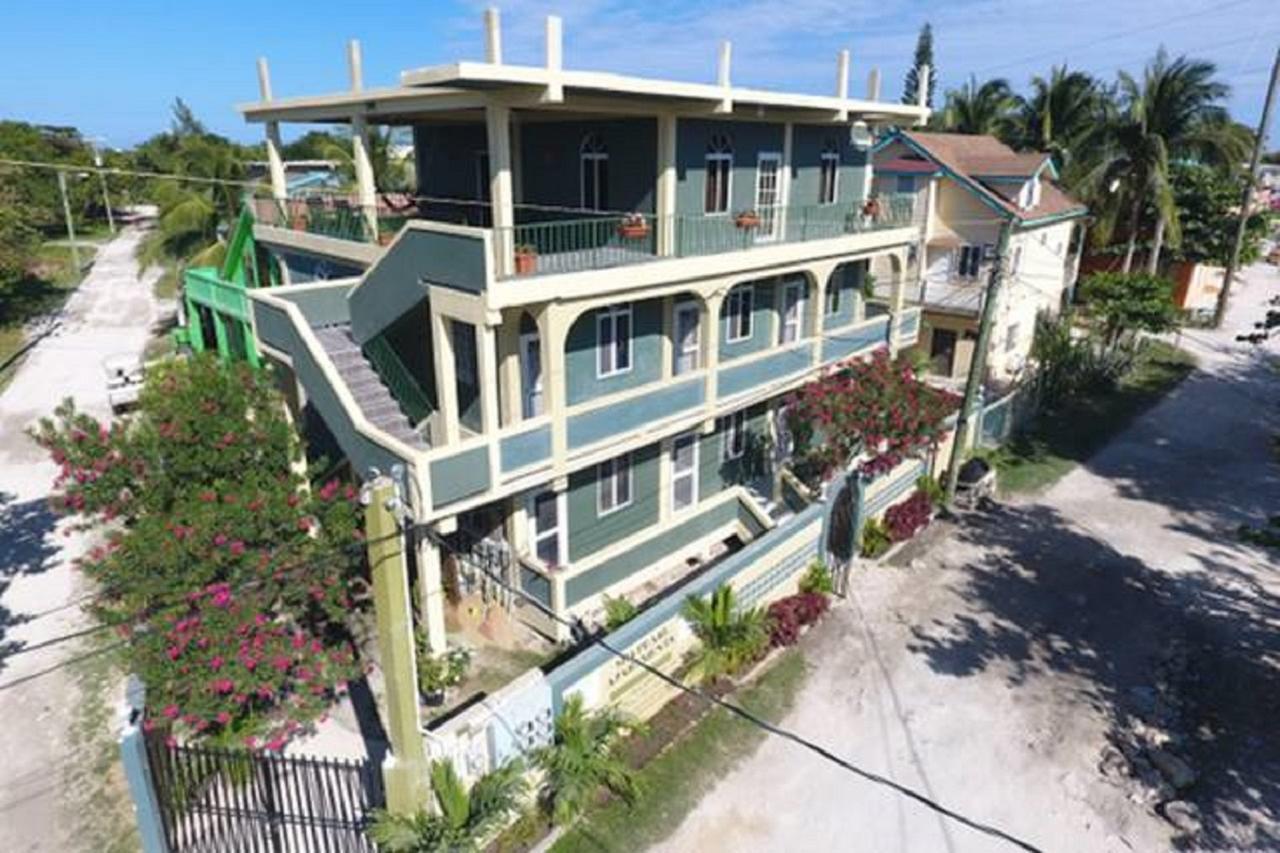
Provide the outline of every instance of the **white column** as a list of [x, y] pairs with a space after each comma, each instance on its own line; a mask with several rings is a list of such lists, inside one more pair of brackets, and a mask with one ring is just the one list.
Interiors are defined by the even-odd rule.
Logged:
[[732, 49], [731, 42], [726, 40], [721, 42], [719, 50], [717, 82], [722, 91], [721, 99], [715, 111], [719, 113], [728, 113], [732, 112], [733, 105], [731, 93], [731, 63]]
[[[850, 59], [850, 52], [847, 48], [838, 52], [837, 65], [836, 97], [843, 101], [847, 100], [848, 94]], [[837, 119], [842, 122], [848, 120], [848, 110], [843, 108], [838, 111]]]
[[486, 40], [486, 62], [492, 64], [499, 65], [503, 63], [501, 35], [500, 13], [497, 8], [487, 8], [484, 13], [484, 21]]
[[487, 137], [490, 166], [490, 190], [491, 210], [495, 249], [497, 256], [496, 271], [501, 276], [510, 275], [513, 269], [514, 225], [510, 132], [510, 107], [504, 104], [489, 103], [485, 108]]
[[787, 242], [788, 212], [790, 204], [790, 186], [792, 174], [792, 161], [794, 126], [791, 122], [785, 122], [784, 127], [784, 133], [781, 170], [779, 178], [779, 200], [781, 209], [775, 212], [775, 216], [780, 217], [781, 221], [776, 228], [777, 239], [781, 242]]
[[567, 380], [565, 347], [569, 328], [573, 318], [570, 309], [553, 303], [544, 310], [538, 320], [543, 360], [543, 392], [546, 412], [550, 418], [553, 471], [558, 475], [564, 472], [567, 459]]
[[704, 363], [707, 371], [704, 430], [713, 429], [717, 404], [720, 331], [721, 326], [720, 315], [725, 293], [717, 291], [703, 298], [704, 312], [702, 331], [702, 339], [704, 343]]
[[[287, 185], [284, 164], [281, 152], [281, 144], [278, 122], [268, 121], [265, 125], [266, 148], [269, 172], [273, 197], [280, 202], [287, 198]], [[273, 100], [268, 64], [265, 56], [257, 60], [257, 68], [261, 100], [266, 103]]]
[[877, 102], [880, 98], [880, 72], [878, 68], [872, 68], [868, 74], [867, 95], [868, 100]]
[[352, 134], [353, 156], [357, 185], [358, 201], [373, 239], [377, 240], [377, 222], [375, 178], [369, 153], [367, 120], [362, 114], [352, 118]]
[[438, 435], [433, 433], [432, 444], [453, 444], [459, 440], [460, 432], [451, 319], [433, 310], [431, 314], [433, 358], [435, 371], [439, 426]]
[[917, 106], [924, 109], [927, 105], [931, 71], [930, 65], [926, 63], [919, 66], [917, 76]]
[[677, 140], [677, 117], [672, 114], [658, 115], [657, 134], [657, 152], [656, 223], [657, 252], [661, 257], [676, 255], [676, 244]]
[[563, 102], [563, 89], [560, 73], [562, 69], [563, 58], [562, 35], [562, 22], [560, 16], [548, 15], [545, 24], [545, 53], [546, 67], [549, 74], [549, 81], [543, 97], [544, 102], [555, 103]]
[[662, 316], [659, 355], [661, 362], [660, 375], [664, 380], [672, 378], [673, 373], [674, 337], [675, 333], [673, 312], [674, 308], [675, 296], [668, 295], [662, 298], [661, 303]]
[[904, 281], [906, 273], [904, 264], [900, 273], [894, 277], [891, 288], [890, 307], [890, 329], [889, 340], [891, 357], [897, 357], [900, 347], [900, 338], [899, 327], [904, 304]]
[[496, 326], [478, 325], [473, 328], [476, 336], [478, 381], [480, 385], [481, 401], [481, 428], [484, 435], [491, 435], [497, 431], [499, 423], [498, 398], [498, 366], [496, 346]]
[[443, 589], [440, 550], [428, 536], [421, 536], [417, 546], [418, 590], [418, 605], [422, 621], [425, 626], [429, 645], [434, 654], [442, 654], [447, 648], [447, 640], [444, 610], [445, 594]]

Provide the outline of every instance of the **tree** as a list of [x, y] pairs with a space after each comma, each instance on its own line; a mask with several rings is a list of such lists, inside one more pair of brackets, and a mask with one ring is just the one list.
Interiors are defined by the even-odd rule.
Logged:
[[207, 737], [279, 748], [294, 733], [319, 716], [358, 670], [345, 621], [362, 586], [357, 491], [334, 480], [314, 488], [298, 469], [302, 448], [269, 373], [243, 365], [225, 366], [209, 355], [163, 363], [150, 370], [135, 414], [105, 425], [67, 401], [32, 432], [60, 468], [52, 502], [82, 527], [99, 530], [107, 540], [81, 560], [81, 569], [100, 587], [89, 609], [105, 624], [116, 627], [125, 638], [128, 663], [147, 684], [148, 726], [159, 725], [175, 737]]
[[976, 78], [972, 77], [961, 89], [948, 91], [942, 118], [943, 129], [953, 132], [980, 135], [991, 135], [1006, 139], [1011, 137], [1013, 130], [1013, 115], [1017, 103], [1007, 81], [1001, 78], [991, 79], [979, 85]]
[[576, 694], [567, 700], [555, 723], [554, 742], [536, 752], [535, 761], [544, 774], [543, 805], [554, 824], [565, 825], [577, 817], [602, 787], [631, 803], [638, 792], [634, 773], [621, 754], [619, 746], [628, 724], [624, 717], [610, 707], [590, 714], [585, 710], [581, 696]]
[[932, 109], [938, 73], [935, 63], [933, 51], [933, 41], [931, 25], [927, 22], [921, 27], [915, 48], [912, 67], [908, 71], [904, 80], [903, 103], [913, 104], [917, 102], [919, 90], [919, 69], [924, 65], [929, 65], [930, 71], [925, 100], [926, 106]]
[[435, 806], [435, 814], [424, 809], [408, 816], [378, 811], [368, 833], [378, 847], [388, 853], [453, 853], [476, 850], [487, 835], [496, 829], [517, 809], [525, 788], [522, 763], [514, 761], [481, 777], [467, 790], [449, 761], [432, 762], [430, 771], [431, 791]]
[[1158, 333], [1171, 329], [1176, 319], [1176, 308], [1172, 299], [1173, 283], [1164, 278], [1146, 273], [1128, 273], [1102, 272], [1086, 277], [1082, 287], [1082, 295], [1091, 313], [1102, 321], [1104, 341], [1107, 349], [1114, 349], [1123, 338], [1139, 331]]
[[[38, 231], [30, 225], [26, 206], [19, 202], [16, 190], [6, 185], [0, 185], [0, 300], [5, 298], [9, 289], [23, 278], [38, 248], [40, 240]], [[8, 320], [8, 301], [0, 301], [0, 320]]]
[[1177, 209], [1170, 182], [1170, 163], [1186, 159], [1218, 166], [1242, 161], [1247, 152], [1250, 139], [1229, 120], [1220, 102], [1229, 94], [1229, 86], [1216, 80], [1216, 65], [1182, 56], [1171, 60], [1163, 48], [1145, 68], [1141, 80], [1121, 71], [1116, 112], [1096, 142], [1094, 159], [1084, 180], [1088, 195], [1104, 209], [1098, 237], [1106, 238], [1118, 218], [1125, 217], [1126, 249], [1122, 271], [1130, 272], [1146, 208], [1155, 209], [1151, 248], [1146, 271], [1154, 275], [1165, 239], [1176, 244], [1180, 235]]
[[[1235, 237], [1239, 207], [1245, 176], [1234, 170], [1193, 163], [1174, 163], [1170, 174], [1174, 200], [1180, 219], [1181, 241], [1171, 254], [1176, 260], [1225, 266]], [[1246, 222], [1245, 239], [1241, 246], [1240, 265], [1248, 265], [1259, 258], [1263, 241], [1269, 232], [1271, 216], [1268, 211], [1259, 209], [1252, 212]]]
[[699, 678], [709, 680], [736, 673], [759, 658], [767, 648], [769, 637], [768, 625], [762, 612], [756, 608], [742, 609], [737, 606], [732, 587], [723, 583], [706, 599], [692, 594], [686, 599], [682, 613], [701, 643], [694, 662], [693, 670]]
[[1031, 81], [1031, 95], [1017, 98], [1016, 147], [1051, 153], [1060, 174], [1076, 162], [1077, 154], [1097, 128], [1100, 117], [1101, 95], [1095, 80], [1085, 72], [1071, 71], [1065, 65], [1052, 67], [1048, 77], [1034, 76]]

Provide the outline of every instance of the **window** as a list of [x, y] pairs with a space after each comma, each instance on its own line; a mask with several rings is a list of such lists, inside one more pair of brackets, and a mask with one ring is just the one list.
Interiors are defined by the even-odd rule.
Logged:
[[630, 504], [632, 492], [630, 453], [599, 463], [597, 473], [598, 515], [605, 515], [620, 509]]
[[603, 141], [598, 134], [592, 133], [584, 137], [580, 147], [581, 205], [584, 209], [597, 210], [608, 210], [608, 153]]
[[1005, 352], [1013, 352], [1017, 347], [1019, 335], [1019, 324], [1015, 323], [1006, 328]]
[[1011, 259], [1009, 271], [1011, 275], [1016, 275], [1018, 272], [1020, 264], [1022, 251], [1022, 246], [1020, 245], [1014, 248]]
[[787, 344], [799, 340], [802, 335], [805, 302], [804, 295], [804, 281], [791, 281], [783, 284], [782, 293], [782, 311], [779, 344]]
[[728, 328], [726, 340], [730, 342], [742, 341], [752, 337], [753, 325], [753, 300], [754, 288], [750, 286], [741, 286], [730, 291], [725, 304], [725, 313], [728, 319]]
[[475, 174], [476, 188], [475, 197], [481, 201], [488, 201], [490, 197], [490, 164], [488, 150], [478, 150], [475, 155]]
[[597, 313], [597, 347], [598, 377], [602, 378], [628, 372], [631, 367], [631, 304], [609, 306], [602, 309]]
[[914, 176], [908, 175], [898, 175], [896, 178], [896, 192], [901, 193], [906, 193], [910, 194], [915, 192], [915, 180]]
[[841, 283], [834, 275], [828, 283], [828, 288], [825, 294], [825, 315], [830, 316], [839, 314], [841, 307]]
[[708, 214], [728, 213], [729, 208], [731, 179], [733, 160], [733, 149], [728, 137], [722, 134], [717, 134], [712, 136], [707, 148], [705, 160], [706, 183], [704, 202], [704, 212]]
[[473, 432], [480, 432], [482, 427], [480, 391], [476, 329], [474, 325], [460, 320], [451, 320], [451, 329], [455, 370], [455, 388], [460, 424]]
[[526, 509], [529, 526], [529, 539], [533, 546], [535, 556], [545, 566], [556, 567], [562, 564], [565, 550], [566, 532], [562, 523], [565, 514], [564, 507], [565, 497], [563, 492], [558, 494], [550, 490], [545, 490], [534, 495], [529, 501]]
[[543, 413], [543, 390], [541, 360], [540, 336], [535, 332], [522, 334], [520, 338], [520, 357], [522, 372], [523, 418], [533, 418]]
[[777, 211], [782, 202], [782, 154], [775, 152], [759, 152], [758, 157], [755, 210], [760, 218], [760, 224], [754, 230], [754, 238], [756, 242], [768, 241], [776, 237], [778, 217]]
[[960, 247], [959, 256], [958, 276], [972, 278], [978, 277], [985, 251], [985, 246], [990, 244], [982, 245], [965, 245]]
[[745, 453], [747, 440], [746, 419], [745, 410], [740, 410], [721, 419], [720, 430], [722, 437], [722, 460], [728, 461], [740, 458]]
[[838, 195], [838, 182], [840, 159], [840, 154], [834, 142], [828, 141], [820, 155], [819, 190], [818, 204], [824, 205], [837, 203]]
[[699, 367], [700, 345], [700, 308], [697, 303], [687, 302], [674, 306], [674, 354], [673, 374], [678, 375], [695, 370]]
[[697, 499], [698, 437], [696, 433], [687, 433], [673, 438], [671, 454], [672, 473], [671, 478], [671, 498], [673, 511], [678, 511], [694, 505]]

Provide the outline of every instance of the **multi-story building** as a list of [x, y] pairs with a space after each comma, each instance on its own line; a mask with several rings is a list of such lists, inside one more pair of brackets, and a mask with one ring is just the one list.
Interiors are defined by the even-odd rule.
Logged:
[[994, 137], [903, 130], [885, 137], [875, 145], [876, 192], [912, 194], [922, 214], [918, 245], [912, 248], [906, 284], [908, 301], [923, 307], [924, 317], [919, 346], [928, 356], [932, 374], [958, 379], [968, 374], [1000, 229], [1010, 227], [1005, 279], [995, 312], [986, 377], [996, 383], [1016, 382], [1028, 362], [1038, 313], [1056, 313], [1070, 297], [1078, 266], [1087, 208], [1054, 184], [1057, 174], [1050, 155], [1036, 152], [1016, 152]]
[[[848, 54], [840, 56], [837, 93], [825, 97], [733, 87], [726, 48], [716, 85], [676, 82], [562, 69], [558, 20], [549, 19], [545, 67], [504, 64], [496, 28], [490, 28], [487, 60], [405, 71], [394, 88], [363, 88], [358, 47], [351, 50], [352, 90], [325, 96], [276, 99], [261, 64], [262, 99], [240, 108], [249, 121], [265, 125], [275, 198], [258, 201], [249, 257], [266, 287], [250, 287], [245, 305], [259, 356], [272, 363], [317, 444], [348, 460], [354, 473], [397, 471], [412, 517], [468, 553], [501, 553], [511, 581], [561, 615], [591, 615], [607, 595], [640, 598], [658, 593], [737, 542], [759, 537], [787, 510], [777, 472], [788, 447], [782, 411], [787, 394], [829, 365], [883, 348], [896, 351], [916, 341], [920, 311], [905, 305], [900, 288], [882, 302], [863, 292], [869, 263], [900, 271], [920, 237], [913, 195], [884, 192], [872, 201], [872, 142], [877, 127], [923, 123], [928, 108], [878, 100], [874, 75], [867, 100], [847, 96]], [[358, 191], [349, 202], [288, 200], [279, 153], [280, 122], [344, 124], [352, 131]], [[364, 134], [376, 124], [413, 128], [416, 193], [388, 199], [377, 195]], [[415, 556], [435, 648], [442, 648], [441, 555], [433, 537], [422, 539]], [[543, 620], [545, 632], [562, 635], [561, 626]], [[190, 310], [211, 323], [205, 306]]]

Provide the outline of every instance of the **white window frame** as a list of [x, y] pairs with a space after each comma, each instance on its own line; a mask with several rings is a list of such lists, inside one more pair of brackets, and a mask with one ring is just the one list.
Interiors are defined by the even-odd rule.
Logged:
[[746, 451], [747, 443], [746, 410], [739, 410], [722, 417], [721, 431], [722, 443], [721, 455], [722, 461], [732, 461], [743, 457]]
[[[784, 208], [785, 178], [782, 153], [774, 151], [758, 151], [754, 201], [755, 212], [760, 217], [760, 225], [754, 230], [754, 242], [770, 242], [778, 238], [780, 229], [780, 220]], [[774, 171], [773, 203], [766, 205], [761, 202], [761, 195], [766, 171], [764, 167], [766, 163], [773, 164]]]
[[[634, 496], [631, 452], [600, 462], [597, 466], [597, 517], [603, 517], [623, 509], [631, 505]], [[625, 499], [619, 496], [625, 482]]]
[[[788, 281], [783, 284], [779, 309], [779, 345], [785, 345], [799, 342], [804, 336], [804, 316], [806, 307], [805, 288], [804, 282], [798, 281]], [[787, 310], [788, 294], [796, 293], [794, 306], [795, 312], [794, 317], [788, 319]], [[794, 325], [794, 337], [788, 338], [788, 329]]]
[[[732, 145], [726, 136], [717, 133], [709, 141], [704, 159], [704, 179], [707, 185], [704, 189], [704, 214], [709, 216], [728, 215], [732, 200], [732, 188], [734, 155]], [[716, 185], [718, 191], [715, 195], [715, 204], [709, 208], [707, 203], [713, 174], [723, 169], [723, 187], [718, 179]]]
[[[725, 337], [726, 342], [735, 343], [751, 339], [754, 331], [754, 285], [740, 285], [730, 290], [725, 302], [728, 321], [728, 327]], [[744, 310], [745, 301], [745, 330], [739, 334], [737, 330], [740, 325], [738, 317]]]
[[[530, 555], [536, 563], [547, 568], [556, 568], [565, 566], [568, 554], [567, 501], [567, 490], [555, 493], [556, 527], [549, 531], [538, 531], [536, 508], [538, 498], [548, 493], [551, 489], [543, 489], [529, 494], [526, 501], [526, 534]], [[545, 562], [539, 554], [538, 544], [552, 535], [556, 536], [557, 562], [553, 564]]]
[[839, 196], [840, 154], [837, 148], [832, 144], [828, 144], [820, 154], [819, 171], [818, 204], [821, 206], [838, 204]]
[[[600, 163], [606, 163], [606, 175], [609, 156], [608, 151], [598, 134], [590, 133], [584, 137], [580, 147], [580, 167], [579, 172], [580, 194], [580, 207], [586, 210], [600, 211], [606, 209], [601, 204]], [[594, 198], [587, 199], [586, 171], [589, 167], [592, 171], [594, 179]], [[604, 193], [607, 197], [607, 186]]]
[[[670, 479], [670, 496], [672, 513], [678, 513], [698, 506], [699, 494], [700, 441], [697, 431], [680, 434], [672, 438], [670, 453], [671, 474]], [[686, 471], [678, 471], [676, 465], [678, 449], [685, 441], [692, 445], [691, 467]], [[687, 478], [690, 482], [690, 504], [680, 507], [677, 502], [677, 482]]]
[[[536, 332], [527, 332], [520, 335], [521, 404], [523, 417], [527, 419], [539, 416], [545, 411], [544, 386], [541, 353], [540, 334]], [[531, 349], [538, 353], [538, 369], [536, 381], [531, 382], [529, 367], [529, 354]]]
[[[596, 358], [597, 378], [608, 378], [626, 374], [630, 372], [634, 363], [633, 356], [634, 321], [631, 303], [622, 303], [603, 307], [596, 312]], [[619, 320], [625, 315], [627, 331], [624, 353], [626, 362], [625, 366], [619, 367], [618, 360], [620, 337], [618, 333]], [[606, 325], [610, 327], [611, 335], [611, 343], [607, 349], [603, 343], [603, 330]], [[606, 366], [605, 352], [609, 353]]]
[[[685, 302], [674, 305], [672, 322], [673, 344], [673, 375], [681, 375], [695, 371], [701, 366], [701, 307], [695, 302]], [[680, 319], [682, 315], [693, 315], [693, 320], [691, 341], [682, 341], [679, 334], [681, 327]], [[681, 369], [681, 356], [689, 358], [689, 365]]]

